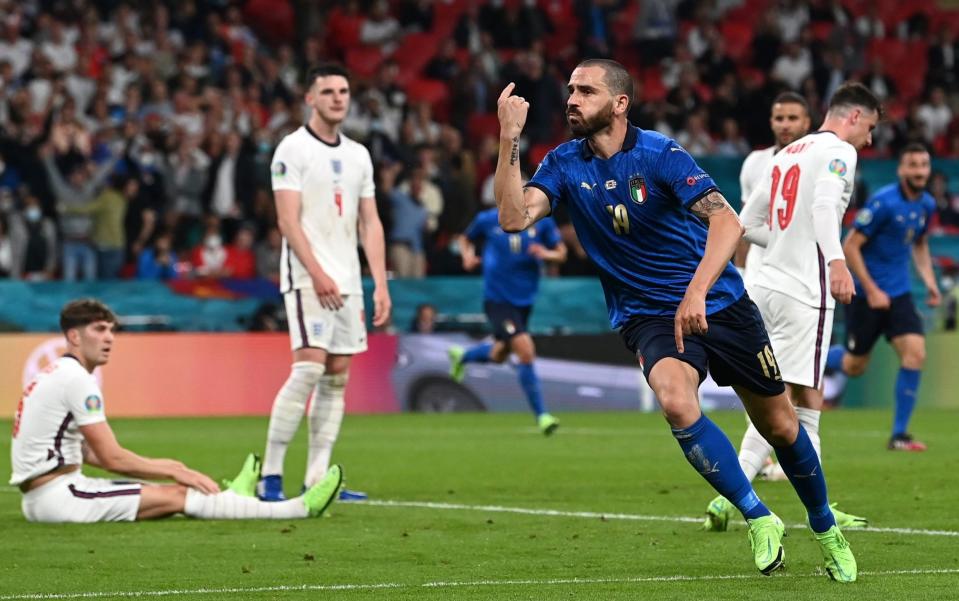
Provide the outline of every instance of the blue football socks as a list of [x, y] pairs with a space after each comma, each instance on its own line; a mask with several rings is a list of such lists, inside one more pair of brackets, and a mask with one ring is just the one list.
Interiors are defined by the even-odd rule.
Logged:
[[920, 379], [921, 371], [902, 367], [898, 371], [895, 387], [895, 408], [893, 428], [893, 436], [905, 434], [915, 405]]
[[709, 483], [716, 491], [736, 506], [746, 519], [754, 519], [771, 514], [770, 510], [763, 504], [755, 493], [749, 481], [741, 469], [735, 449], [721, 429], [703, 414], [693, 425], [683, 429], [672, 429], [672, 433], [679, 443], [687, 460]]
[[843, 371], [842, 365], [844, 356], [846, 351], [843, 345], [832, 345], [829, 349], [827, 353], [826, 369], [841, 372]]
[[465, 363], [486, 363], [490, 361], [490, 353], [494, 344], [486, 342], [476, 345], [465, 351], [462, 360]]
[[531, 409], [537, 417], [546, 412], [541, 390], [540, 381], [532, 364], [518, 364], [516, 368], [518, 375], [520, 384], [526, 395]]
[[797, 493], [801, 501], [806, 508], [810, 526], [814, 532], [820, 533], [825, 532], [836, 523], [829, 505], [825, 479], [819, 459], [803, 425], [799, 423], [797, 439], [790, 446], [774, 447], [781, 466]]

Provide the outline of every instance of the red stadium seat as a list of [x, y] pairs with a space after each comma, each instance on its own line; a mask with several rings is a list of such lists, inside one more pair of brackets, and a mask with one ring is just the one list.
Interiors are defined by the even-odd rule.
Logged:
[[554, 146], [551, 144], [538, 144], [531, 147], [528, 153], [528, 158], [530, 166], [538, 166]]
[[468, 118], [467, 125], [467, 132], [470, 142], [474, 144], [478, 143], [482, 138], [488, 135], [498, 137], [500, 129], [499, 121], [496, 113], [474, 113]]
[[643, 94], [644, 100], [652, 102], [665, 99], [668, 92], [662, 80], [661, 72], [658, 66], [655, 66], [644, 69], [642, 82]]
[[835, 24], [828, 22], [816, 22], [811, 24], [811, 31], [812, 35], [816, 40], [823, 41], [827, 39], [833, 31]]
[[392, 57], [400, 68], [399, 84], [403, 84], [417, 78], [423, 69], [436, 55], [441, 38], [438, 34], [430, 32], [418, 32], [406, 35]]
[[361, 78], [369, 78], [373, 76], [383, 59], [383, 55], [380, 49], [374, 46], [369, 46], [357, 45], [347, 49], [345, 63], [352, 73]]
[[734, 62], [739, 62], [745, 59], [750, 53], [753, 37], [753, 29], [752, 25], [746, 22], [736, 20], [726, 19], [720, 27], [720, 31], [726, 43], [727, 54]]
[[875, 39], [870, 42], [867, 53], [870, 60], [877, 58], [882, 62], [888, 75], [893, 79], [897, 87], [900, 100], [907, 101], [916, 97], [922, 92], [927, 68], [927, 53], [928, 43], [924, 40], [907, 41], [896, 39]]

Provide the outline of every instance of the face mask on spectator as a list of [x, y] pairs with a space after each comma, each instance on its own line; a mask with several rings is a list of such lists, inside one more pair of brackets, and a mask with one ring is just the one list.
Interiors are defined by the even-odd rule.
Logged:
[[32, 206], [25, 209], [24, 214], [26, 220], [32, 223], [36, 223], [41, 219], [42, 215], [40, 208], [35, 206]]
[[205, 247], [212, 250], [218, 248], [222, 245], [222, 241], [220, 236], [213, 234], [214, 235], [209, 235], [205, 238], [204, 243]]

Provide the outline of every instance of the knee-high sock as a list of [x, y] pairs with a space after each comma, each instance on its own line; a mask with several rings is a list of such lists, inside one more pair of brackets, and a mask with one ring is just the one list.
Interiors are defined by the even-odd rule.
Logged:
[[748, 420], [748, 426], [742, 440], [738, 457], [739, 463], [744, 473], [749, 481], [754, 480], [757, 475], [761, 470], [772, 453], [772, 447], [758, 431], [750, 420]]
[[304, 484], [308, 488], [323, 478], [329, 467], [332, 450], [339, 433], [344, 413], [344, 396], [348, 373], [328, 374], [321, 377], [316, 389], [308, 414], [309, 438], [308, 460]]
[[672, 429], [672, 433], [679, 443], [688, 461], [707, 481], [716, 491], [735, 505], [746, 519], [754, 519], [771, 513], [759, 499], [739, 465], [734, 448], [723, 432], [703, 414], [698, 421], [686, 429]]
[[465, 363], [470, 363], [474, 362], [479, 363], [486, 363], [490, 361], [490, 353], [493, 347], [492, 343], [487, 342], [485, 343], [481, 343], [466, 350], [463, 356], [462, 361]]
[[902, 367], [898, 373], [895, 386], [895, 409], [893, 429], [893, 436], [907, 433], [909, 423], [915, 404], [919, 386], [921, 371]]
[[820, 462], [822, 464], [821, 440], [819, 433], [819, 427], [821, 415], [821, 411], [803, 407], [795, 407], [799, 422], [803, 425]]
[[835, 371], [843, 372], [842, 366], [843, 362], [843, 358], [846, 352], [844, 345], [832, 345], [827, 352], [826, 368]]
[[188, 489], [183, 513], [193, 518], [208, 519], [227, 519], [231, 520], [248, 519], [279, 519], [306, 518], [309, 512], [301, 497], [279, 502], [264, 502], [254, 497], [240, 496], [229, 490], [212, 495], [208, 495], [193, 489]]
[[311, 393], [325, 371], [325, 367], [322, 363], [308, 362], [295, 362], [292, 366], [290, 375], [276, 396], [272, 407], [262, 468], [262, 475], [282, 475], [285, 456], [287, 448], [298, 428]]
[[537, 375], [533, 364], [520, 363], [516, 365], [519, 381], [526, 395], [529, 405], [531, 409], [537, 417], [546, 412], [545, 405], [542, 395], [540, 381]]
[[804, 426], [799, 423], [797, 439], [790, 446], [774, 447], [781, 466], [807, 510], [810, 526], [814, 532], [824, 532], [836, 523], [829, 504], [825, 479], [819, 459]]

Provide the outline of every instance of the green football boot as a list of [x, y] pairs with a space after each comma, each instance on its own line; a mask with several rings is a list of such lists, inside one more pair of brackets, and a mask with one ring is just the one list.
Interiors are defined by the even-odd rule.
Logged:
[[831, 503], [830, 507], [835, 518], [836, 524], [841, 530], [863, 528], [868, 527], [868, 520], [867, 518], [846, 513], [837, 509], [837, 503]]
[[223, 480], [226, 489], [231, 491], [239, 496], [252, 497], [256, 497], [256, 489], [257, 483], [260, 477], [261, 465], [261, 461], [258, 455], [250, 453], [245, 460], [241, 470], [233, 480]]
[[451, 346], [448, 350], [448, 356], [450, 364], [449, 373], [450, 376], [455, 382], [460, 383], [464, 380], [465, 374], [465, 365], [463, 361], [465, 350], [459, 346]]
[[814, 533], [816, 539], [820, 546], [825, 562], [825, 568], [830, 578], [838, 582], [847, 583], [855, 582], [857, 578], [857, 563], [848, 543], [837, 526], [832, 526], [829, 530], [823, 533]]
[[781, 540], [786, 535], [783, 523], [774, 513], [766, 516], [746, 521], [749, 527], [748, 536], [751, 548], [753, 552], [755, 565], [764, 575], [769, 575], [784, 566], [784, 551]]
[[706, 508], [706, 517], [703, 524], [703, 529], [707, 531], [716, 532], [724, 532], [727, 530], [729, 521], [735, 514], [735, 507], [724, 497], [721, 495], [713, 499]]
[[538, 416], [537, 421], [538, 427], [543, 434], [547, 436], [551, 435], [558, 429], [560, 422], [557, 418], [548, 413], [544, 413]]
[[302, 497], [303, 501], [307, 508], [310, 517], [319, 517], [329, 506], [336, 498], [343, 481], [343, 474], [341, 466], [337, 465], [332, 465], [323, 478], [307, 490]]

